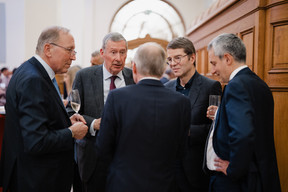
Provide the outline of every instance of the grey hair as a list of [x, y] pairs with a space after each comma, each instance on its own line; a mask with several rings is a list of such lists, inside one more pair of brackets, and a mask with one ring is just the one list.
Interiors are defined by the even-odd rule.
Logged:
[[48, 28], [44, 30], [43, 30], [38, 39], [38, 40], [36, 48], [36, 54], [41, 54], [43, 51], [44, 45], [48, 43], [53, 43], [58, 41], [59, 40], [60, 32], [67, 33], [71, 32], [70, 31], [69, 29], [59, 26], [53, 26]]
[[242, 40], [234, 34], [229, 34], [225, 33], [223, 34], [222, 34], [213, 39], [208, 45], [207, 49], [208, 51], [212, 49], [213, 47], [215, 56], [217, 56], [221, 59], [222, 59], [225, 53], [229, 53], [237, 62], [242, 62], [246, 63], [246, 48]]
[[106, 47], [108, 41], [110, 40], [114, 42], [125, 41], [126, 45], [126, 51], [128, 48], [128, 44], [126, 40], [120, 33], [116, 32], [110, 32], [112, 33], [108, 33], [103, 39], [102, 48], [104, 51]]
[[91, 57], [95, 57], [99, 55], [100, 55], [100, 51], [99, 50], [95, 50], [97, 51], [92, 52]]
[[142, 75], [149, 76], [161, 77], [165, 71], [166, 65], [165, 60], [166, 62], [166, 55], [164, 49], [158, 44], [154, 42], [149, 42], [139, 46], [138, 50], [137, 50], [133, 60], [135, 62], [137, 71]]

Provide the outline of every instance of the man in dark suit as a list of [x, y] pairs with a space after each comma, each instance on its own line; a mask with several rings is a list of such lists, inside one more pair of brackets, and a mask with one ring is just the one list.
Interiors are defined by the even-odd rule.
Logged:
[[61, 27], [50, 27], [42, 32], [38, 40], [36, 51], [36, 56], [23, 63], [13, 75], [7, 90], [6, 117], [2, 152], [1, 157], [0, 182], [3, 186], [3, 190], [13, 192], [21, 191], [38, 192], [49, 192], [53, 191], [70, 192], [73, 179], [73, 169], [74, 163], [73, 156], [74, 138], [79, 139], [83, 138], [87, 132], [88, 128], [83, 122], [85, 122], [84, 118], [79, 115], [75, 115], [69, 118], [61, 99], [57, 84], [53, 85], [52, 79], [55, 83], [55, 74], [66, 73], [71, 64], [72, 60], [76, 60], [74, 40], [68, 29]]
[[210, 182], [210, 190], [214, 192], [235, 192], [239, 191], [268, 192], [281, 192], [274, 144], [273, 127], [274, 103], [272, 94], [266, 83], [248, 68], [246, 64], [246, 49], [244, 44], [240, 38], [233, 34], [222, 34], [211, 41], [208, 46], [209, 58], [211, 65], [211, 73], [218, 75], [223, 83], [228, 83], [224, 90], [221, 103], [216, 116], [215, 123], [208, 138], [205, 164], [212, 175]]
[[177, 79], [166, 83], [165, 86], [170, 89], [181, 93], [190, 99], [191, 109], [191, 119], [189, 133], [187, 136], [188, 142], [186, 148], [185, 156], [181, 163], [179, 161], [180, 171], [177, 175], [177, 179], [179, 190], [181, 192], [189, 192], [193, 191], [202, 192], [208, 191], [209, 177], [203, 172], [202, 168], [204, 153], [205, 143], [211, 123], [210, 119], [206, 117], [206, 112], [209, 105], [209, 95], [221, 95], [221, 85], [218, 81], [212, 80], [199, 74], [196, 70], [196, 66], [195, 62], [196, 58], [196, 52], [193, 43], [188, 39], [184, 37], [179, 37], [170, 42], [167, 47], [167, 60]]
[[[96, 140], [96, 131], [99, 130], [101, 118], [102, 110], [108, 94], [110, 90], [110, 84], [112, 87], [112, 84], [117, 88], [126, 86], [134, 83], [131, 69], [124, 67], [127, 54], [127, 41], [120, 33], [109, 33], [104, 37], [102, 47], [100, 51], [102, 58], [103, 56], [104, 61], [103, 65], [88, 67], [77, 72], [73, 85], [73, 89], [78, 89], [81, 100], [81, 107], [79, 113], [83, 115], [90, 129], [89, 132], [84, 139], [77, 141], [77, 157], [80, 175], [84, 185], [84, 191], [94, 191], [99, 188], [97, 176], [95, 169], [96, 154], [94, 144]], [[70, 114], [74, 113], [70, 105], [69, 105], [67, 110]], [[114, 83], [110, 80], [113, 76], [117, 76]]]
[[111, 192], [115, 191], [136, 192], [146, 191], [153, 192], [174, 192], [176, 189], [175, 172], [176, 168], [176, 159], [180, 158], [184, 151], [185, 137], [187, 137], [190, 120], [190, 104], [188, 99], [180, 94], [166, 89], [161, 82], [160, 79], [165, 69], [165, 51], [161, 46], [155, 43], [147, 43], [139, 47], [132, 63], [134, 81], [138, 84], [111, 91], [104, 108], [101, 124], [101, 128], [97, 137], [96, 145], [99, 158], [97, 164], [102, 161], [110, 163], [106, 186], [106, 191]]

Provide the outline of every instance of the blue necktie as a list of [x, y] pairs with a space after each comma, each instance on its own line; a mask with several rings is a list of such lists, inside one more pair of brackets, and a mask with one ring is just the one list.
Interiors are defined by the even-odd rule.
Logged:
[[[52, 79], [52, 81], [54, 86], [57, 91], [60, 98], [62, 101], [62, 97], [61, 97], [59, 88], [55, 77]], [[74, 143], [74, 158], [77, 164], [77, 158], [76, 147], [76, 143]]]
[[61, 99], [62, 101], [62, 99], [58, 85], [55, 77], [52, 79], [52, 81], [54, 86], [57, 91], [59, 96]]

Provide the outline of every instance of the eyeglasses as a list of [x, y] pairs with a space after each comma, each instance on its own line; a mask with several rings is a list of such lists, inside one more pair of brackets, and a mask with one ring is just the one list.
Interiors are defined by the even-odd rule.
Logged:
[[69, 52], [71, 56], [74, 56], [78, 53], [73, 49], [64, 47], [59, 45], [55, 43], [49, 43], [51, 44], [58, 47], [62, 48]]
[[188, 54], [182, 56], [181, 55], [173, 57], [175, 58], [168, 57], [167, 60], [167, 64], [170, 65], [172, 64], [172, 61], [175, 61], [173, 62], [177, 64], [180, 63], [182, 58], [186, 56], [188, 56]]

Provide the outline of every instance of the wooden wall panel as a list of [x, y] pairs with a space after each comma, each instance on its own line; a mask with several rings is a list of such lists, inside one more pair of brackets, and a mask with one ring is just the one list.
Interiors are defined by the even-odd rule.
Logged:
[[243, 41], [246, 47], [246, 63], [251, 70], [255, 69], [253, 68], [254, 62], [254, 33], [253, 29], [251, 29], [247, 31], [241, 33], [240, 37]]
[[208, 70], [207, 67], [208, 57], [207, 53], [206, 48], [205, 48], [198, 50], [196, 54], [196, 67], [197, 71], [201, 73], [203, 75], [205, 75], [206, 74]]
[[272, 68], [281, 69], [288, 69], [288, 27], [288, 23], [284, 23], [281, 25], [276, 26], [278, 27], [274, 27], [273, 44], [273, 59]]
[[288, 159], [288, 122], [288, 92], [283, 92], [273, 91], [274, 103], [275, 103], [274, 108], [274, 133], [276, 152], [278, 164], [279, 173], [281, 181], [281, 185], [282, 191], [288, 191], [288, 165], [287, 167]]
[[273, 7], [267, 10], [266, 21], [266, 27], [267, 35], [266, 33], [265, 60], [265, 80], [272, 89], [284, 89], [288, 92], [288, 3], [282, 4], [276, 7]]

